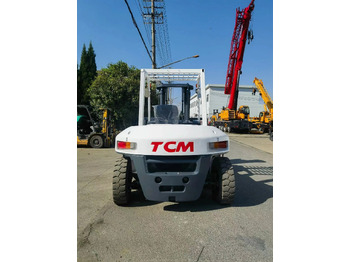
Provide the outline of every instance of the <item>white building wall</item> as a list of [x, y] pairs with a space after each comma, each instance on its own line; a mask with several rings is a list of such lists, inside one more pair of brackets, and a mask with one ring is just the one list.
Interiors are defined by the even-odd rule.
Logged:
[[[258, 90], [255, 95], [252, 95], [252, 90], [254, 89], [240, 89], [239, 92], [237, 106], [238, 109], [240, 105], [245, 105], [249, 106], [250, 110], [250, 117], [258, 117], [260, 112], [263, 111], [264, 111], [263, 101], [260, 97]], [[259, 100], [261, 100], [261, 103], [259, 103]]]
[[220, 111], [225, 107], [228, 105], [229, 99], [229, 95], [225, 95], [224, 92], [224, 85], [221, 86], [223, 87], [212, 86], [214, 87], [209, 86], [209, 97], [210, 95], [209, 111], [208, 111], [211, 117], [212, 114], [214, 109], [218, 109]]
[[198, 104], [199, 102], [197, 98], [197, 94], [195, 94], [191, 97], [190, 102], [190, 117], [193, 118], [199, 117], [198, 116]]
[[[228, 105], [229, 99], [229, 95], [224, 95], [224, 85], [206, 85], [206, 93], [205, 98], [207, 101], [207, 105], [208, 119], [213, 115], [213, 110], [216, 109], [220, 112], [224, 108]], [[252, 93], [254, 86], [239, 86], [239, 90], [237, 106], [245, 105], [249, 106], [250, 110], [250, 116], [253, 117], [259, 116], [259, 113], [264, 110], [263, 102], [260, 96], [258, 90], [254, 96]], [[190, 117], [198, 117], [198, 103], [197, 94], [195, 94], [191, 97], [190, 104], [191, 102], [190, 109]]]

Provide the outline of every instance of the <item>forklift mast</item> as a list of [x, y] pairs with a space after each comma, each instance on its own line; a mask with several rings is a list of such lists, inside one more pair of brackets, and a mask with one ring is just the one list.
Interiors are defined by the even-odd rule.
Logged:
[[169, 88], [174, 88], [174, 87], [178, 88], [182, 88], [182, 99], [181, 114], [183, 117], [182, 121], [189, 121], [190, 119], [190, 91], [193, 90], [193, 86], [189, 84], [164, 84], [162, 85], [157, 87], [157, 88], [160, 92], [160, 105], [165, 105], [169, 103], [166, 98], [168, 97], [167, 93]]

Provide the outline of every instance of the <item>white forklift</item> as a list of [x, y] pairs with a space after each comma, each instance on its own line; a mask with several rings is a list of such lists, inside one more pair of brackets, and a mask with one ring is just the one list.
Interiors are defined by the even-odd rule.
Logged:
[[[129, 127], [116, 136], [115, 151], [124, 156], [116, 161], [113, 179], [113, 199], [116, 205], [126, 205], [130, 203], [132, 189], [141, 190], [147, 200], [156, 201], [182, 202], [198, 200], [206, 183], [212, 186], [213, 198], [221, 204], [232, 204], [235, 192], [235, 179], [233, 167], [229, 159], [223, 155], [229, 151], [229, 139], [227, 135], [215, 127], [207, 125], [207, 113], [205, 89], [205, 78], [204, 69], [142, 69], [140, 81], [139, 108], [138, 126]], [[202, 120], [190, 118], [190, 91], [194, 87], [187, 83], [192, 81], [196, 83], [201, 101], [199, 108], [202, 115]], [[170, 88], [182, 88], [182, 104], [180, 115], [178, 107], [169, 103], [168, 94]], [[158, 83], [157, 88], [160, 92], [160, 104], [154, 107], [154, 117], [151, 116], [150, 86], [152, 82]], [[144, 114], [146, 97], [148, 105], [147, 118]]]

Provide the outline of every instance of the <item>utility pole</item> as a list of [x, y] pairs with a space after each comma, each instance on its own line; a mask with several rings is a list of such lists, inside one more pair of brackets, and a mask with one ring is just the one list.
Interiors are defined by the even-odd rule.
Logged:
[[156, 56], [155, 39], [155, 32], [156, 34], [155, 27], [155, 21], [154, 4], [154, 0], [151, 0], [151, 10], [152, 28], [152, 68], [155, 69], [156, 69]]
[[[154, 10], [158, 9], [162, 9], [163, 7], [158, 5], [157, 7], [154, 2], [163, 2], [163, 0], [144, 0], [144, 8], [147, 10], [143, 14], [144, 19], [146, 24], [152, 23], [151, 24], [152, 45], [152, 68], [155, 69], [157, 68], [156, 61], [156, 33], [155, 24], [162, 24], [163, 22], [163, 12], [158, 12]], [[150, 2], [151, 2], [151, 6], [150, 6], [146, 4]], [[148, 21], [147, 18], [151, 18]]]

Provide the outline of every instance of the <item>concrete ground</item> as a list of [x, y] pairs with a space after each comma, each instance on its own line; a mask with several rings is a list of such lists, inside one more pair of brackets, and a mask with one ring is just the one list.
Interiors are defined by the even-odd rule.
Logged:
[[210, 192], [206, 191], [198, 201], [187, 203], [153, 202], [142, 199], [137, 193], [133, 194], [133, 203], [127, 207], [120, 207], [115, 205], [112, 200], [112, 178], [115, 160], [120, 157], [113, 148], [103, 149], [77, 148], [78, 172], [77, 177], [78, 215], [77, 228], [78, 226], [77, 245], [78, 261], [211, 261], [272, 261], [273, 239], [273, 225], [272, 220], [273, 200], [273, 164], [272, 151], [273, 143], [269, 139], [267, 134], [234, 134], [229, 134], [230, 140], [230, 152], [226, 155], [234, 166], [236, 175], [236, 195], [234, 203], [229, 206], [221, 206], [211, 199]]
[[230, 133], [229, 135], [230, 139], [231, 139], [237, 142], [257, 149], [273, 154], [273, 142], [269, 139], [269, 135], [268, 133], [260, 134], [248, 134]]

